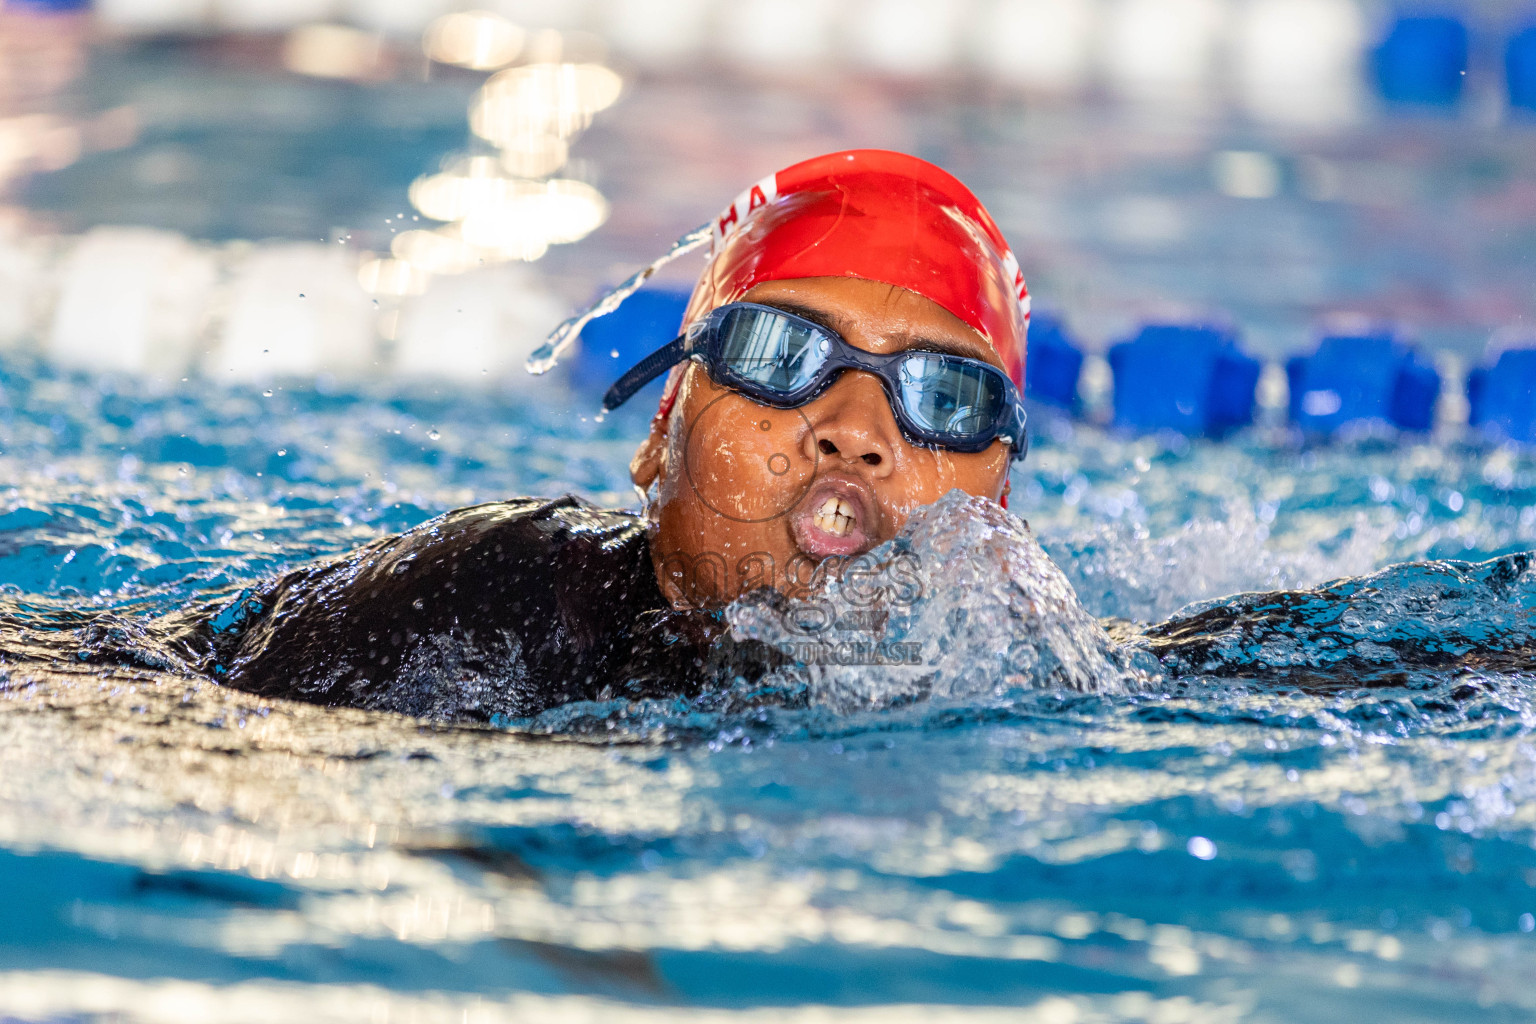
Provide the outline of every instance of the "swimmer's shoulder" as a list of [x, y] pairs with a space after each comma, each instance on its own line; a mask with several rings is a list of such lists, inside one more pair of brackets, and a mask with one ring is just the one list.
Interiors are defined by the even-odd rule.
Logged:
[[516, 568], [562, 560], [563, 555], [619, 556], [621, 561], [648, 561], [647, 533], [643, 519], [632, 513], [601, 508], [573, 494], [555, 498], [526, 498], [486, 502], [453, 510], [369, 547], [384, 557], [431, 552], [450, 559], [460, 556], [474, 557]]
[[398, 534], [383, 537], [341, 556], [294, 569], [265, 587], [265, 606], [276, 610], [296, 602], [329, 604], [359, 614], [414, 617], [423, 602], [438, 607], [470, 600], [484, 609], [537, 604], [542, 593], [555, 608], [586, 604], [587, 592], [610, 591], [616, 586], [647, 606], [659, 603], [643, 520], [630, 513], [601, 509], [580, 498], [570, 495], [554, 498], [531, 498], [486, 502], [449, 511]]
[[412, 700], [467, 699], [455, 681], [472, 667], [485, 679], [479, 712], [462, 706], [456, 714], [520, 713], [587, 696], [628, 656], [630, 623], [666, 605], [656, 582], [642, 521], [634, 515], [600, 509], [576, 497], [496, 501], [458, 509], [334, 559], [290, 572], [254, 596], [253, 611], [236, 634], [218, 643], [223, 682], [253, 692], [313, 701], [423, 713]]
[[629, 512], [601, 508], [577, 496], [568, 494], [557, 498], [518, 498], [481, 503], [450, 510], [409, 530], [400, 536], [442, 537], [460, 535], [476, 536], [510, 529], [528, 531], [551, 537], [578, 536], [624, 539], [644, 534], [644, 525], [639, 516]]

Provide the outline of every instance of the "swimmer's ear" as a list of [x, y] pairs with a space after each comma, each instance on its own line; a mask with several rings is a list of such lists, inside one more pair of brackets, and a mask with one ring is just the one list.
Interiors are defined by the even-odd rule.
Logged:
[[631, 481], [643, 491], [648, 491], [651, 486], [665, 481], [671, 442], [672, 414], [680, 394], [684, 380], [692, 363], [686, 362], [673, 367], [668, 376], [658, 411], [651, 421], [649, 434], [637, 450], [630, 463]]
[[649, 433], [637, 449], [630, 463], [631, 478], [636, 487], [646, 491], [662, 477], [667, 462], [668, 434], [668, 418], [658, 414], [652, 421]]

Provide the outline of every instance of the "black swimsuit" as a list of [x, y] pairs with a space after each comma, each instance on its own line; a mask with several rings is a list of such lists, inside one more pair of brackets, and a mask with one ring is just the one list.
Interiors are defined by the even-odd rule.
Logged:
[[260, 695], [442, 718], [520, 717], [575, 700], [691, 695], [728, 673], [758, 675], [771, 659], [760, 645], [732, 644], [717, 614], [672, 611], [656, 584], [644, 524], [632, 514], [596, 509], [572, 497], [483, 504], [450, 512], [402, 534], [381, 539], [337, 560], [293, 571], [222, 608], [187, 620], [177, 639], [194, 661], [221, 682]]

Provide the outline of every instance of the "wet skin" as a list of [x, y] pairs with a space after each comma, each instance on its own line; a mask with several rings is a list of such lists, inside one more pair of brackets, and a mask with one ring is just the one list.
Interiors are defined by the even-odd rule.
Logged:
[[[967, 454], [913, 444], [902, 434], [879, 379], [861, 371], [846, 371], [821, 395], [798, 409], [776, 410], [714, 383], [701, 365], [686, 363], [671, 417], [657, 421], [631, 462], [632, 479], [642, 490], [657, 485], [651, 550], [662, 592], [675, 607], [716, 605], [763, 585], [794, 594], [825, 559], [854, 557], [895, 536], [912, 511], [955, 489], [997, 500], [1007, 492], [1010, 450], [1000, 439], [981, 452]], [[995, 351], [980, 334], [936, 303], [905, 289], [860, 279], [827, 277], [766, 282], [751, 289], [742, 300], [780, 307], [828, 326], [855, 347], [882, 354], [918, 349], [949, 352], [1003, 366]]]

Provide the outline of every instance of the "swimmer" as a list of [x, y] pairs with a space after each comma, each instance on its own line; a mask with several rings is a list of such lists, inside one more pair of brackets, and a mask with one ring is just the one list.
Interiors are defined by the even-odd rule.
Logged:
[[622, 376], [606, 395], [605, 407], [620, 406], [652, 379], [668, 374], [662, 403], [630, 466], [634, 484], [650, 496], [642, 516], [597, 509], [577, 499], [503, 501], [459, 510], [325, 564], [298, 569], [226, 607], [183, 623], [182, 646], [220, 681], [258, 694], [446, 717], [523, 716], [570, 700], [694, 692], [722, 674], [761, 671], [765, 653], [729, 643], [716, 610], [744, 592], [766, 586], [793, 594], [825, 560], [858, 555], [894, 537], [914, 510], [954, 490], [1006, 502], [1009, 465], [1026, 453], [1025, 418], [1021, 398], [1029, 298], [1017, 262], [995, 223], [969, 189], [942, 169], [908, 155], [868, 150], [829, 154], [794, 165], [751, 186], [714, 220], [712, 248], [677, 339]]
[[[574, 497], [501, 501], [460, 509], [331, 561], [297, 569], [228, 601], [142, 624], [70, 624], [92, 636], [75, 657], [200, 674], [262, 696], [450, 719], [518, 718], [572, 701], [693, 696], [725, 679], [758, 677], [784, 657], [760, 642], [733, 640], [719, 609], [748, 591], [800, 594], [817, 571], [893, 539], [913, 512], [954, 490], [1006, 505], [1009, 467], [1028, 451], [1021, 397], [1030, 301], [1017, 260], [977, 198], [949, 173], [911, 156], [868, 150], [829, 154], [790, 167], [749, 187], [713, 221], [711, 251], [676, 338], [615, 380], [603, 403], [615, 409], [665, 373], [663, 398], [630, 468], [645, 501], [641, 514], [598, 509]], [[1268, 649], [1372, 600], [1370, 579], [1309, 594], [1251, 595], [1148, 630], [1111, 623], [1119, 639], [1139, 642], [1160, 659], [1168, 675], [1254, 674], [1261, 665], [1232, 653]], [[1305, 667], [1277, 663], [1278, 682], [1356, 684], [1372, 673], [1393, 679], [1423, 654], [1421, 642], [1373, 638], [1370, 659]], [[1440, 643], [1433, 656], [1489, 668], [1531, 664], [1536, 646], [1510, 632], [1506, 659], [1488, 658], [1486, 642]], [[1497, 578], [1525, 572], [1523, 563], [1484, 567]]]

